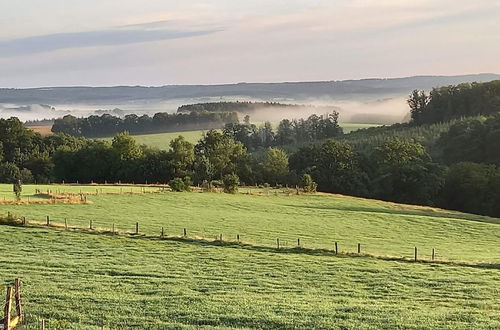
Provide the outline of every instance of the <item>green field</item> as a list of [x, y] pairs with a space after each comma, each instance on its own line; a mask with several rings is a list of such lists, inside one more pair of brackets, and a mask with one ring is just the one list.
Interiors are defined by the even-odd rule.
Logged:
[[[114, 224], [123, 234], [117, 235], [50, 228], [0, 226], [0, 286], [19, 275], [24, 281], [24, 299], [30, 325], [40, 318], [48, 319], [53, 328], [96, 328], [103, 324], [108, 328], [232, 328], [407, 328], [492, 329], [500, 327], [500, 220], [456, 212], [326, 194], [306, 195], [284, 194], [278, 190], [264, 191], [260, 195], [207, 193], [103, 194], [88, 197], [94, 204], [0, 205], [0, 214], [10, 213], [42, 222], [48, 214], [55, 223], [67, 218], [70, 226], [86, 227], [92, 219], [95, 227], [107, 230]], [[411, 262], [414, 247], [418, 247], [420, 259], [429, 260], [431, 249], [436, 248], [438, 263]], [[203, 237], [208, 240], [159, 239], [161, 226], [169, 236], [180, 236], [186, 227], [189, 237]], [[336, 240], [342, 252], [355, 252], [359, 242], [366, 256], [345, 254], [335, 255], [330, 251]], [[225, 241], [235, 241], [238, 233], [243, 243], [230, 245], [210, 242], [222, 233]], [[51, 186], [52, 190], [85, 189], [93, 193], [96, 187]], [[0, 194], [12, 199], [11, 186], [1, 185]], [[139, 221], [141, 236], [127, 235], [123, 231], [133, 231]], [[35, 186], [24, 186], [25, 197], [35, 190]], [[114, 193], [121, 187], [102, 187]], [[299, 238], [304, 249], [294, 249]], [[284, 249], [275, 249], [277, 237]]]
[[[140, 144], [144, 144], [151, 147], [155, 147], [160, 149], [165, 150], [169, 149], [169, 145], [170, 141], [176, 138], [181, 135], [188, 141], [195, 145], [202, 136], [205, 131], [201, 130], [196, 131], [188, 131], [165, 133], [135, 135], [133, 135], [134, 139]], [[344, 130], [344, 133], [348, 133], [355, 130], [363, 128], [367, 128], [375, 126], [380, 126], [373, 124], [364, 124], [342, 123], [341, 126]], [[112, 137], [107, 138], [103, 138], [102, 140], [112, 141]]]
[[[185, 131], [179, 132], [161, 133], [153, 134], [133, 135], [134, 139], [140, 144], [143, 144], [152, 147], [158, 148], [162, 150], [166, 150], [169, 149], [169, 143], [180, 135], [181, 135], [188, 141], [194, 144], [200, 139], [205, 131], [201, 130], [195, 131]], [[107, 138], [103, 138], [102, 140], [112, 141], [112, 137]]]

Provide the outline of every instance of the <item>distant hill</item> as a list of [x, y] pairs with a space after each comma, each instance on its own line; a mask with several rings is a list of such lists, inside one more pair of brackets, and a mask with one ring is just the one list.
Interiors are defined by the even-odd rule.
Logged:
[[172, 85], [157, 87], [129, 86], [103, 87], [58, 87], [19, 89], [12, 89], [6, 88], [0, 89], [0, 103], [25, 104], [46, 104], [113, 103], [143, 100], [163, 101], [182, 98], [219, 97], [232, 97], [239, 96], [265, 100], [287, 99], [296, 100], [307, 99], [372, 100], [384, 97], [393, 97], [406, 95], [414, 89], [429, 90], [434, 87], [450, 85], [465, 82], [483, 82], [500, 79], [500, 74], [476, 74], [474, 75], [450, 76], [420, 76], [404, 78], [306, 82], [258, 83], [246, 83], [215, 85]]

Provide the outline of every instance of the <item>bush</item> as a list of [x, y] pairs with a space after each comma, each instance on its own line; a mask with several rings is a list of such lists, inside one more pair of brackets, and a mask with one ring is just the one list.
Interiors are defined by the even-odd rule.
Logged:
[[15, 195], [16, 200], [18, 200], [18, 202], [21, 198], [22, 189], [22, 185], [20, 180], [19, 180], [13, 184], [13, 191]]
[[228, 174], [224, 176], [223, 180], [224, 192], [227, 193], [231, 193], [233, 194], [237, 192], [239, 183], [240, 183], [239, 178], [236, 174]]
[[317, 185], [313, 180], [310, 174], [305, 174], [303, 175], [302, 176], [299, 185], [299, 186], [304, 192], [308, 193], [312, 193], [316, 192], [317, 186]]
[[184, 182], [183, 180], [184, 186], [184, 191], [186, 191], [190, 192], [192, 190], [191, 186], [192, 188], [193, 183], [190, 177], [189, 176], [185, 176], [187, 177], [184, 177]]
[[185, 191], [185, 184], [183, 180], [183, 179], [177, 177], [171, 180], [170, 179], [169, 185], [172, 190], [173, 191], [180, 192]]

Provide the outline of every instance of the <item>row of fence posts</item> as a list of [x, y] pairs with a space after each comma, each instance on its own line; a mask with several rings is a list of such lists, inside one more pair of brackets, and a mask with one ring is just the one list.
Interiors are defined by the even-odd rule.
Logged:
[[[418, 248], [414, 246], [414, 261], [418, 261]], [[335, 254], [339, 254], [339, 249], [338, 242], [334, 242], [334, 250]], [[139, 235], [139, 222], [135, 222], [135, 235]], [[283, 248], [281, 243], [280, 245], [280, 239], [277, 237], [276, 242], [277, 249]], [[361, 243], [357, 243], [357, 253], [361, 255]], [[434, 247], [431, 254], [431, 260], [434, 261], [436, 252]], [[165, 234], [164, 227], [161, 227], [160, 237], [164, 238]], [[46, 225], [50, 227], [50, 216], [46, 216]], [[89, 229], [94, 230], [93, 221], [89, 220]], [[183, 237], [186, 238], [187, 236], [187, 229], [183, 227]], [[297, 247], [301, 248], [301, 241], [299, 237], [297, 240]], [[64, 222], [65, 229], [68, 229], [68, 223], [65, 217]], [[221, 233], [218, 238], [219, 242], [223, 242], [223, 236]], [[237, 234], [236, 236], [238, 244], [241, 242], [240, 238], [240, 234]], [[112, 227], [112, 233], [115, 234], [115, 225], [113, 222]], [[27, 218], [23, 217], [23, 225], [26, 225], [26, 219]]]

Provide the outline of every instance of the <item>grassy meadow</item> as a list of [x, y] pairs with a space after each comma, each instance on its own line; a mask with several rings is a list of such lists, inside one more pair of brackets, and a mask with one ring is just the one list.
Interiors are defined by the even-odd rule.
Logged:
[[[450, 211], [327, 194], [304, 195], [286, 194], [279, 190], [242, 189], [240, 194], [232, 195], [216, 193], [142, 193], [139, 186], [135, 194], [118, 194], [120, 187], [98, 186], [113, 194], [89, 195], [90, 204], [0, 205], [0, 215], [13, 214], [42, 222], [48, 214], [54, 222], [62, 223], [66, 217], [70, 226], [88, 226], [90, 219], [96, 229], [109, 229], [114, 224], [120, 235], [49, 228], [0, 226], [0, 287], [18, 276], [24, 280], [23, 296], [28, 317], [26, 323], [34, 329], [38, 319], [47, 319], [51, 329], [96, 329], [103, 325], [109, 329], [142, 328], [335, 328], [357, 329], [380, 328], [407, 328], [492, 329], [500, 327], [500, 244], [500, 219], [491, 218]], [[360, 242], [364, 254], [405, 258], [400, 260], [331, 253], [321, 250], [315, 253], [287, 249], [275, 250], [277, 237], [285, 248], [295, 248], [299, 237], [304, 248], [332, 250], [335, 240], [342, 252], [354, 252]], [[243, 244], [218, 244], [201, 240], [159, 239], [162, 226], [166, 235], [181, 236], [185, 227], [189, 237], [202, 237], [213, 240], [222, 233], [225, 241], [234, 241], [239, 233]], [[45, 189], [95, 193], [96, 186], [24, 186], [24, 199], [37, 189]], [[419, 258], [429, 260], [432, 248], [436, 249], [438, 263], [416, 263], [411, 261], [414, 246], [419, 247]], [[0, 196], [12, 199], [11, 185], [0, 185]], [[135, 222], [139, 222], [141, 235], [127, 235], [122, 232], [135, 230]]]
[[[203, 137], [204, 130], [197, 130], [195, 131], [189, 131], [173, 132], [165, 133], [149, 134], [133, 135], [134, 139], [140, 144], [143, 144], [151, 147], [155, 147], [160, 149], [165, 150], [169, 149], [169, 142], [181, 135], [188, 141], [195, 144]], [[341, 123], [340, 125], [343, 129], [345, 134], [362, 128], [367, 128], [371, 127], [380, 126], [375, 124], [367, 124], [345, 123]], [[103, 138], [102, 140], [112, 141], [112, 137], [107, 138]]]

